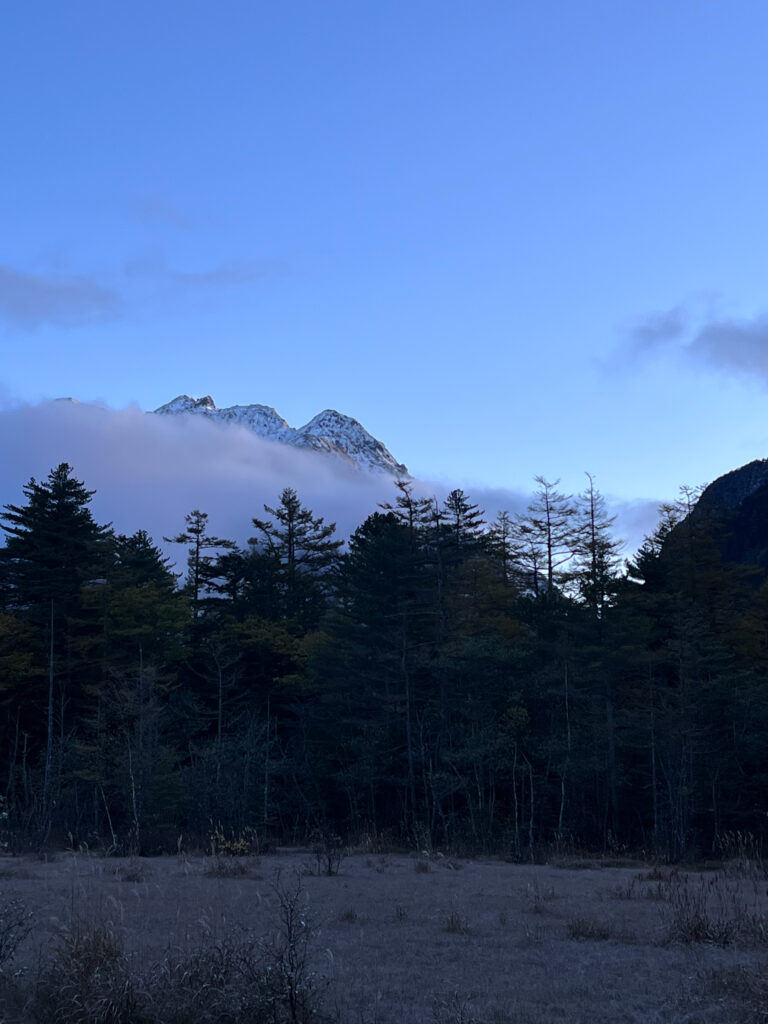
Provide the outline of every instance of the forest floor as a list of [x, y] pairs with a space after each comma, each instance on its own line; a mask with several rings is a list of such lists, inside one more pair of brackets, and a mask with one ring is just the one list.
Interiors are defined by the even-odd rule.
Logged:
[[[398, 854], [347, 855], [335, 875], [321, 875], [311, 852], [291, 850], [252, 858], [172, 857], [147, 859], [101, 858], [82, 853], [62, 853], [47, 862], [11, 857], [0, 859], [0, 963], [5, 981], [0, 989], [0, 1021], [134, 1020], [129, 1011], [77, 1016], [65, 1007], [84, 1001], [71, 989], [74, 964], [99, 991], [116, 982], [104, 968], [105, 959], [120, 964], [119, 979], [149, 977], [165, 961], [165, 989], [169, 992], [180, 974], [167, 967], [169, 957], [250, 942], [273, 944], [286, 962], [285, 907], [298, 909], [292, 943], [299, 960], [290, 967], [317, 1009], [339, 1024], [736, 1024], [768, 1021], [768, 884], [761, 866], [742, 861], [722, 865], [715, 871], [689, 871], [643, 865], [607, 866], [597, 860], [565, 860], [545, 866], [510, 864], [498, 860]], [[11, 959], [2, 964], [3, 952], [16, 943], [13, 919], [21, 907], [32, 928]], [[41, 979], [49, 979], [47, 1000], [39, 998]], [[89, 937], [92, 962], [83, 954], [83, 937]], [[197, 1021], [206, 1020], [198, 996]], [[309, 960], [302, 961], [306, 937]]]

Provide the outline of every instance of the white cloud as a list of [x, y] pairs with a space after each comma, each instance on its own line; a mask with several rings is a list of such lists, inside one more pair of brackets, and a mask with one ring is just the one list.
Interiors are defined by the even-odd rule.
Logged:
[[[158, 541], [183, 529], [185, 514], [196, 508], [208, 512], [211, 532], [244, 544], [253, 533], [251, 518], [262, 515], [264, 503], [274, 505], [285, 486], [295, 487], [303, 503], [328, 521], [336, 521], [342, 534], [353, 530], [382, 502], [393, 497], [393, 482], [386, 476], [360, 472], [342, 462], [258, 438], [244, 428], [216, 424], [202, 418], [153, 416], [134, 408], [119, 410], [65, 401], [0, 410], [0, 443], [4, 455], [0, 467], [0, 504], [23, 502], [22, 488], [29, 478], [45, 479], [52, 468], [63, 461], [72, 465], [75, 476], [96, 492], [91, 508], [98, 522], [112, 522], [116, 531], [130, 534], [143, 527]], [[183, 562], [183, 553], [177, 548], [173, 554]]]
[[[91, 509], [100, 523], [111, 522], [117, 532], [129, 534], [145, 528], [157, 543], [183, 529], [185, 515], [196, 508], [208, 513], [211, 533], [244, 544], [253, 534], [252, 517], [263, 516], [264, 504], [275, 505], [284, 487], [294, 487], [305, 506], [329, 522], [336, 522], [340, 535], [347, 536], [381, 504], [397, 497], [393, 479], [385, 475], [360, 471], [340, 460], [261, 439], [243, 427], [218, 424], [205, 418], [154, 416], [133, 407], [117, 411], [103, 406], [61, 400], [42, 404], [0, 407], [0, 505], [24, 503], [22, 488], [31, 476], [42, 481], [61, 461], [70, 463], [75, 476], [96, 492]], [[617, 532], [628, 538], [630, 552], [655, 525], [656, 503], [609, 502], [619, 514]], [[513, 514], [524, 511], [532, 496], [522, 490], [464, 486], [471, 501], [485, 510], [488, 523], [504, 508]], [[454, 485], [414, 480], [415, 492], [443, 501]], [[181, 547], [163, 545], [181, 567], [186, 555]]]

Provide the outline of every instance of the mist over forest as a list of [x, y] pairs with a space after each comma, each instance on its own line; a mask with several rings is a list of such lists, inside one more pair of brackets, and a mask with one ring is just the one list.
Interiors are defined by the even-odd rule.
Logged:
[[[202, 417], [150, 416], [134, 406], [116, 410], [100, 404], [63, 400], [33, 404], [0, 403], [0, 441], [4, 447], [0, 469], [0, 505], [21, 501], [23, 485], [31, 478], [42, 479], [61, 461], [72, 465], [77, 476], [94, 491], [93, 513], [100, 522], [110, 522], [117, 532], [130, 534], [141, 527], [173, 558], [178, 552], [164, 545], [162, 538], [180, 527], [187, 512], [197, 508], [206, 511], [213, 531], [245, 545], [250, 534], [250, 521], [287, 486], [293, 486], [307, 505], [328, 521], [335, 522], [340, 536], [347, 537], [376, 507], [394, 496], [393, 478], [387, 474], [364, 471], [342, 460], [263, 439], [244, 427], [218, 424]], [[472, 482], [413, 479], [414, 489], [422, 496], [443, 500], [454, 486], [462, 486], [491, 520], [501, 511], [524, 512], [536, 483], [531, 479], [529, 489], [490, 487]], [[630, 500], [608, 497], [609, 507], [616, 517], [615, 533], [625, 541], [625, 554], [633, 552], [654, 527], [659, 499], [647, 498]], [[554, 479], [566, 468], [555, 468]]]
[[[306, 497], [324, 493], [331, 470], [319, 459], [235, 434], [229, 463], [215, 471], [205, 449], [222, 450], [208, 424], [162, 424], [134, 412], [104, 415], [101, 432], [92, 430], [98, 410], [51, 406], [42, 420], [21, 409], [14, 420], [65, 447], [84, 421], [94, 460], [120, 451], [126, 422], [133, 447], [115, 458], [106, 488], [121, 478], [135, 501], [109, 524], [100, 518], [90, 484], [65, 461], [25, 484], [0, 517], [6, 540], [0, 551], [0, 779], [10, 843], [25, 846], [85, 842], [140, 855], [172, 850], [180, 833], [205, 839], [214, 829], [232, 837], [253, 829], [275, 841], [298, 841], [312, 835], [382, 835], [397, 841], [534, 859], [541, 848], [631, 849], [673, 860], [708, 851], [723, 834], [740, 830], [762, 838], [765, 771], [765, 565], [758, 537], [749, 549], [732, 544], [746, 505], [710, 506], [691, 488], [660, 509], [657, 526], [628, 561], [604, 499], [592, 477], [575, 497], [541, 476], [527, 505], [491, 516], [461, 487], [436, 500], [412, 480], [358, 482], [331, 471], [348, 513], [343, 535]], [[302, 487], [284, 486], [265, 502], [254, 499], [246, 533], [226, 534], [200, 504], [174, 520], [162, 499], [179, 479], [195, 479], [186, 499], [210, 495], [233, 501], [232, 481], [252, 487], [255, 458], [272, 486], [290, 457]], [[163, 533], [136, 520], [158, 495]], [[202, 454], [178, 464], [178, 436], [189, 444], [191, 430]], [[150, 494], [134, 495], [132, 485], [155, 478]]]

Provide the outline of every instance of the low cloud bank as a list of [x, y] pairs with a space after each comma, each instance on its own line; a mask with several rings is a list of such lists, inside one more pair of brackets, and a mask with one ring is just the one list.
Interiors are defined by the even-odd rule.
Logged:
[[[196, 508], [208, 513], [211, 532], [244, 544], [253, 533], [251, 518], [264, 515], [264, 504], [275, 506], [284, 487], [293, 486], [304, 504], [329, 521], [336, 521], [342, 534], [350, 532], [384, 501], [392, 499], [395, 490], [389, 477], [356, 471], [338, 459], [324, 458], [256, 437], [244, 428], [216, 424], [202, 418], [153, 416], [134, 408], [118, 410], [66, 401], [0, 410], [0, 505], [25, 503], [22, 488], [29, 478], [45, 479], [52, 468], [63, 461], [73, 466], [74, 475], [95, 492], [91, 508], [98, 522], [111, 522], [117, 532], [129, 534], [144, 528], [158, 541], [183, 529], [185, 514]], [[182, 561], [183, 553], [176, 547], [173, 554]]]
[[[210, 532], [244, 545], [253, 534], [252, 517], [263, 516], [265, 504], [275, 506], [284, 487], [294, 487], [305, 506], [329, 522], [336, 522], [340, 534], [347, 537], [380, 503], [396, 500], [394, 481], [386, 475], [361, 471], [337, 458], [323, 456], [259, 438], [246, 429], [193, 417], [165, 417], [146, 414], [134, 407], [121, 410], [62, 400], [41, 404], [0, 408], [0, 505], [25, 503], [22, 486], [32, 477], [42, 481], [59, 462], [70, 463], [75, 476], [96, 492], [91, 507], [97, 522], [111, 522], [117, 532], [129, 534], [144, 528], [158, 543], [184, 529], [184, 515], [196, 508], [209, 513]], [[524, 511], [531, 497], [523, 491], [465, 486], [471, 500], [485, 510], [489, 522], [504, 508], [513, 514]], [[614, 510], [620, 513], [617, 531], [631, 541], [630, 551], [653, 526], [650, 510], [656, 503], [619, 503]], [[452, 485], [414, 480], [415, 492], [442, 501]], [[162, 545], [181, 566], [186, 555], [177, 545]]]

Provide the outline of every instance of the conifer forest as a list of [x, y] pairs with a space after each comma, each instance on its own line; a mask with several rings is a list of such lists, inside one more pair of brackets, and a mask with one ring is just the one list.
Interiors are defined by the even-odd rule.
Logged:
[[765, 832], [768, 716], [768, 589], [762, 567], [729, 557], [727, 516], [696, 508], [697, 493], [683, 490], [680, 502], [662, 507], [657, 529], [627, 561], [612, 534], [612, 522], [591, 477], [583, 494], [571, 497], [541, 477], [527, 512], [486, 522], [469, 495], [456, 488], [442, 504], [417, 496], [408, 480], [398, 481], [394, 499], [361, 523], [346, 543], [289, 488], [253, 514], [252, 538], [245, 549], [210, 533], [205, 511], [191, 510], [183, 523], [169, 523], [167, 541], [178, 545], [180, 575], [146, 531], [121, 536], [92, 518], [91, 490], [63, 463], [43, 481], [29, 480], [20, 505], [7, 505], [0, 516], [5, 539], [0, 551], [0, 785], [3, 841], [11, 850], [99, 844], [123, 853], [155, 854], [216, 832], [290, 843], [321, 833], [351, 841], [363, 835], [528, 860], [552, 845], [589, 850], [631, 850], [670, 860], [707, 855], [725, 834]]

